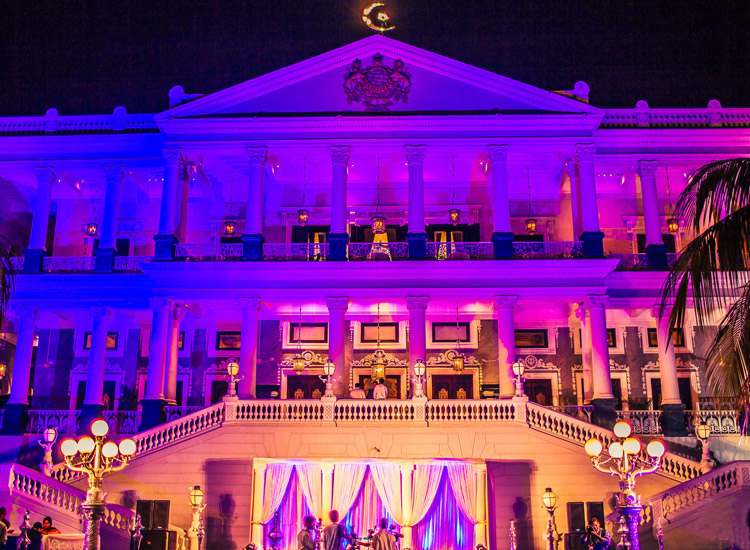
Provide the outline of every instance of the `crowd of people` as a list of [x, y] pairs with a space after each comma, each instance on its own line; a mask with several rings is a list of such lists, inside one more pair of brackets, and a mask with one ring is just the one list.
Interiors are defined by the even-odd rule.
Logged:
[[400, 535], [387, 529], [387, 518], [381, 518], [379, 522], [380, 529], [371, 531], [370, 536], [365, 539], [357, 539], [355, 535], [347, 532], [343, 525], [339, 523], [339, 512], [333, 509], [329, 514], [330, 524], [321, 531], [316, 528], [316, 519], [312, 516], [306, 516], [303, 522], [304, 526], [297, 536], [298, 550], [340, 550], [364, 547], [374, 550], [396, 550], [396, 544]]
[[[61, 533], [57, 528], [53, 526], [51, 517], [47, 516], [40, 522], [35, 522], [31, 528], [26, 532], [30, 542], [27, 550], [41, 550], [44, 535]], [[7, 509], [4, 507], [0, 507], [0, 549], [4, 548], [7, 542], [8, 536], [15, 533], [11, 527], [10, 522], [7, 518]]]
[[388, 398], [389, 390], [388, 386], [385, 383], [385, 379], [380, 378], [376, 384], [370, 389], [370, 396], [367, 394], [360, 383], [356, 383], [354, 388], [350, 393], [350, 399], [366, 399], [370, 397], [377, 400], [384, 400]]

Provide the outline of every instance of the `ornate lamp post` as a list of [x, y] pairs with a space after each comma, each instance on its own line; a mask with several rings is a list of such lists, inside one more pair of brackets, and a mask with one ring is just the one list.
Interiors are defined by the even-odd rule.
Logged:
[[199, 485], [195, 485], [190, 490], [191, 520], [191, 524], [187, 534], [190, 541], [190, 550], [200, 550], [201, 539], [199, 535], [202, 528], [202, 519], [201, 515], [206, 506], [204, 503], [204, 494]]
[[710, 455], [710, 443], [709, 439], [711, 434], [711, 429], [709, 425], [702, 421], [695, 429], [695, 433], [701, 444], [702, 448], [701, 471], [704, 474], [709, 472], [713, 469], [714, 463]]
[[654, 439], [646, 447], [646, 457], [642, 453], [642, 446], [640, 440], [632, 435], [632, 426], [627, 421], [618, 421], [613, 428], [615, 440], [609, 444], [607, 451], [608, 457], [603, 458], [603, 444], [601, 440], [594, 438], [588, 440], [585, 445], [585, 451], [590, 456], [593, 466], [598, 470], [619, 478], [620, 492], [618, 496], [618, 509], [620, 513], [620, 522], [621, 546], [626, 549], [640, 550], [638, 534], [641, 508], [640, 498], [635, 491], [636, 477], [655, 472], [660, 467], [661, 459], [665, 452], [665, 444], [660, 440]]
[[57, 438], [57, 430], [53, 427], [49, 427], [43, 431], [43, 439], [38, 442], [44, 448], [44, 456], [43, 460], [40, 464], [40, 469], [45, 475], [50, 476], [53, 468], [52, 452], [53, 446]]
[[424, 363], [420, 357], [415, 363], [413, 367], [414, 372], [416, 376], [414, 395], [412, 396], [415, 398], [424, 398], [425, 396], [423, 388], [423, 378], [426, 371], [426, 367]]
[[519, 356], [512, 366], [513, 373], [515, 376], [515, 397], [525, 397], [523, 386], [523, 382], [524, 366], [523, 362]]
[[226, 397], [234, 398], [237, 396], [236, 389], [236, 383], [243, 377], [237, 377], [239, 370], [239, 365], [238, 361], [234, 358], [230, 358], [226, 364], [227, 373], [229, 377], [229, 383], [227, 392]]
[[542, 503], [549, 515], [546, 539], [548, 542], [548, 550], [555, 550], [558, 538], [555, 524], [554, 513], [557, 507], [557, 502], [558, 498], [551, 488], [546, 488], [542, 496]]
[[334, 397], [333, 388], [332, 378], [335, 371], [335, 366], [333, 362], [329, 359], [324, 366], [324, 371], [325, 377], [319, 377], [326, 383], [324, 397], [329, 398]]
[[105, 495], [102, 491], [103, 476], [110, 472], [122, 470], [136, 451], [136, 443], [131, 439], [124, 439], [118, 444], [112, 441], [104, 441], [110, 428], [104, 419], [96, 419], [91, 426], [91, 431], [94, 439], [88, 436], [83, 436], [77, 441], [73, 439], [65, 439], [61, 445], [61, 450], [65, 458], [65, 464], [69, 470], [87, 474], [89, 488], [87, 492], [86, 499], [82, 507], [85, 520], [85, 529], [84, 550], [99, 550], [99, 523], [105, 512]]

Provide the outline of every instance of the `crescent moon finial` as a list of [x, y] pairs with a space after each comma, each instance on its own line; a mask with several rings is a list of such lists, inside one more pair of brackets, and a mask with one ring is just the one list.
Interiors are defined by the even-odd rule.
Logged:
[[377, 11], [377, 16], [373, 12], [378, 8], [383, 8], [386, 6], [381, 2], [374, 2], [365, 8], [363, 11], [362, 19], [366, 26], [372, 30], [382, 34], [393, 30], [397, 27], [389, 23], [390, 18], [386, 12], [382, 9]]

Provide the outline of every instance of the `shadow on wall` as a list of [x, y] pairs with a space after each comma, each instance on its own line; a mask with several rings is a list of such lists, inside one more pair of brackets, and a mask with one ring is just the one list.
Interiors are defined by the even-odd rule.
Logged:
[[531, 500], [530, 492], [531, 488], [532, 463], [523, 461], [487, 461], [487, 468], [489, 491], [488, 497], [489, 507], [490, 534], [494, 533], [494, 537], [490, 541], [490, 550], [506, 550], [510, 548], [510, 540], [509, 533], [511, 520], [516, 520], [517, 548], [533, 548], [534, 539], [532, 519], [529, 504]]
[[249, 542], [252, 481], [252, 460], [229, 460], [210, 460], [205, 463], [205, 491], [207, 507], [204, 514], [206, 525], [206, 547], [215, 550], [237, 550]]

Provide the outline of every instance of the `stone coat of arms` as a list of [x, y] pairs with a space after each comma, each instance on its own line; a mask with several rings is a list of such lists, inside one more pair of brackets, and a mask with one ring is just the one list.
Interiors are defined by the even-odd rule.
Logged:
[[357, 59], [351, 64], [350, 71], [344, 75], [344, 87], [347, 95], [348, 103], [361, 102], [367, 112], [388, 112], [390, 106], [399, 101], [406, 103], [411, 84], [411, 77], [402, 60], [394, 61], [393, 67], [384, 66], [382, 54], [374, 54], [372, 66], [363, 69], [361, 60]]

